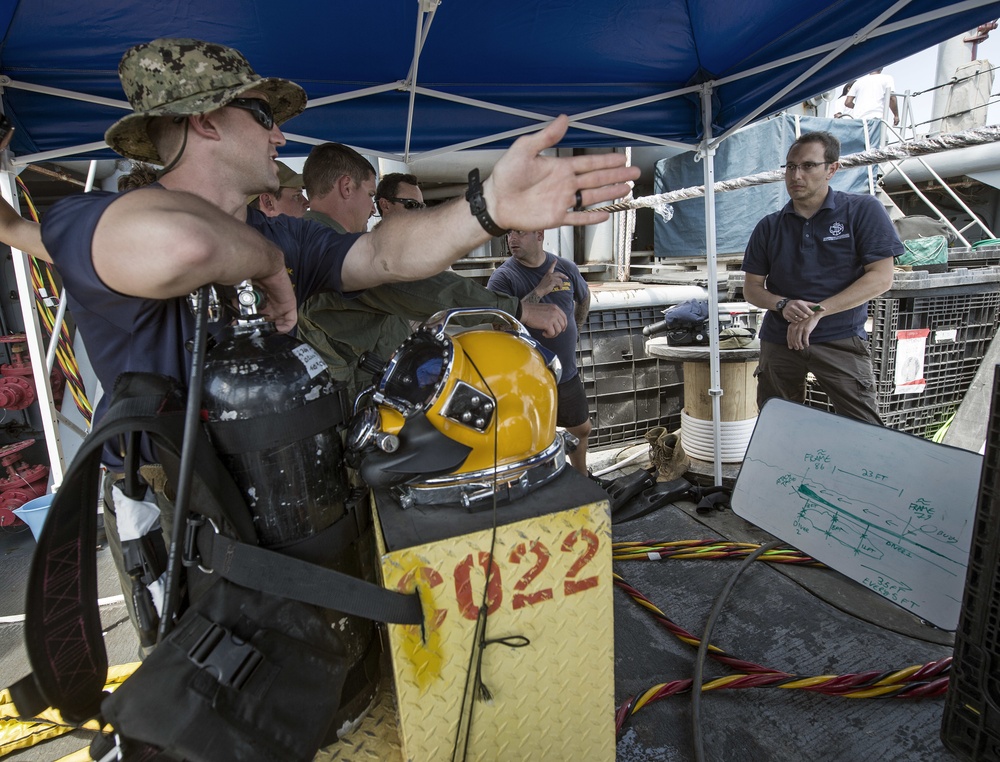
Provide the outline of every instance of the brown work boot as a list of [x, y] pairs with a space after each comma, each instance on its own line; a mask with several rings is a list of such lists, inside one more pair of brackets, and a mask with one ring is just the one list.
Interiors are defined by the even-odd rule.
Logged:
[[665, 427], [659, 426], [648, 430], [645, 437], [650, 447], [650, 463], [657, 468], [657, 481], [662, 482], [672, 481], [682, 476], [688, 469], [688, 458], [682, 447], [680, 432], [668, 432]]

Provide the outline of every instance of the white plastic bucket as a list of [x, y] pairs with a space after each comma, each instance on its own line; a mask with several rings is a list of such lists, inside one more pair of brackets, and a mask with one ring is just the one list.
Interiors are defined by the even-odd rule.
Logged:
[[52, 494], [47, 494], [42, 496], [35, 498], [25, 503], [12, 511], [17, 517], [26, 523], [37, 541], [39, 538], [50, 508], [54, 495]]
[[[714, 461], [714, 435], [713, 422], [694, 418], [681, 410], [681, 443], [686, 454], [699, 460]], [[739, 421], [720, 421], [720, 443], [721, 461], [728, 463], [738, 463], [744, 459], [751, 435], [757, 420], [756, 416], [752, 418]]]

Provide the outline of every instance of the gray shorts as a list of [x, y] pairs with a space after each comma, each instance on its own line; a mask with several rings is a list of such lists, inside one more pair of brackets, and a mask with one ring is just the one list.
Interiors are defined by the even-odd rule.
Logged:
[[557, 425], [565, 428], [578, 426], [589, 420], [589, 407], [583, 383], [579, 373], [572, 378], [558, 385], [557, 390], [558, 399], [557, 414]]

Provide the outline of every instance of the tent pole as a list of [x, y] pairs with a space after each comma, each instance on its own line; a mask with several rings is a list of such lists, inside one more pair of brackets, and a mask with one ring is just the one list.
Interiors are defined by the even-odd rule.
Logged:
[[[36, 302], [31, 280], [27, 255], [11, 246], [13, 268], [15, 273], [19, 300], [32, 367], [40, 416], [49, 459], [50, 474], [53, 493], [59, 488], [63, 479], [65, 466], [59, 429], [56, 424], [58, 415], [53, 400], [49, 374], [46, 370], [44, 361], [45, 351]], [[16, 211], [20, 212], [14, 175], [9, 170], [1, 170], [0, 175], [0, 194]]]
[[718, 286], [716, 238], [714, 155], [717, 149], [712, 144], [712, 83], [706, 82], [702, 87], [701, 96], [703, 133], [703, 139], [699, 152], [704, 164], [706, 248], [708, 284], [709, 320], [710, 387], [708, 391], [712, 401], [713, 436], [714, 446], [714, 486], [722, 486], [721, 451], [721, 399], [722, 393], [720, 368]]

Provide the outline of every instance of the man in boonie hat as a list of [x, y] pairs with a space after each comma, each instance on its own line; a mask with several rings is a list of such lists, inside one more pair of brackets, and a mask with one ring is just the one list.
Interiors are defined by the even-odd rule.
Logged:
[[[285, 332], [295, 325], [297, 303], [320, 291], [349, 292], [388, 282], [423, 278], [439, 272], [505, 228], [533, 229], [602, 222], [609, 213], [571, 211], [575, 204], [594, 205], [626, 195], [639, 170], [625, 167], [623, 153], [552, 158], [539, 153], [558, 144], [569, 124], [562, 116], [537, 133], [522, 137], [499, 159], [490, 178], [473, 184], [467, 197], [385, 221], [369, 234], [341, 234], [313, 222], [281, 216], [272, 219], [246, 205], [247, 196], [279, 189], [277, 153], [286, 140], [278, 126], [302, 111], [307, 99], [302, 88], [284, 79], [259, 77], [238, 50], [197, 40], [164, 38], [133, 47], [124, 54], [119, 67], [121, 81], [134, 113], [118, 121], [106, 133], [107, 144], [125, 157], [164, 166], [157, 183], [123, 194], [96, 192], [65, 197], [48, 210], [41, 228], [43, 246], [63, 277], [72, 312], [102, 386], [109, 391], [123, 372], [144, 371], [186, 379], [190, 358], [184, 346], [194, 335], [194, 322], [185, 297], [207, 283], [235, 284], [249, 278], [266, 297], [265, 313]], [[110, 472], [105, 494], [105, 524], [131, 614], [131, 581], [123, 571], [110, 486], [122, 473], [122, 455], [109, 446], [102, 457]], [[170, 536], [171, 508], [161, 501], [164, 536]], [[156, 463], [148, 444], [139, 455], [142, 464]], [[5, 227], [0, 214], [0, 241], [19, 234]], [[107, 394], [95, 412], [95, 424], [107, 409]]]
[[111, 148], [127, 158], [148, 162], [166, 167], [176, 163], [180, 156], [161, 156], [148, 131], [149, 122], [155, 117], [177, 118], [205, 114], [232, 103], [251, 90], [267, 101], [275, 123], [280, 124], [302, 112], [306, 104], [306, 94], [300, 86], [285, 79], [259, 77], [240, 52], [224, 46], [192, 39], [162, 38], [128, 49], [119, 65], [119, 76], [134, 113], [122, 118], [106, 131], [105, 138]]
[[259, 210], [269, 217], [285, 215], [302, 219], [309, 207], [309, 203], [304, 194], [304, 184], [303, 175], [296, 172], [281, 161], [277, 161], [279, 187], [277, 191], [271, 192], [264, 192], [248, 200], [249, 206]]

